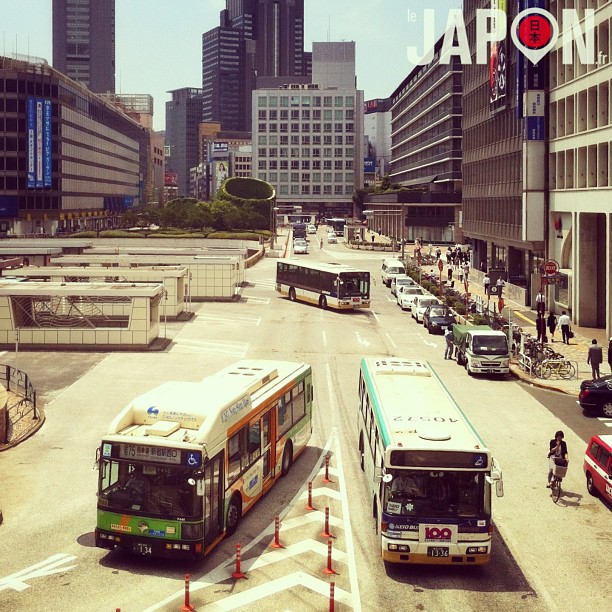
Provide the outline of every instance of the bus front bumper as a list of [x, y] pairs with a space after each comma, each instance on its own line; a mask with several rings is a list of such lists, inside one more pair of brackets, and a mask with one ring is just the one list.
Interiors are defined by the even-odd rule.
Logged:
[[382, 544], [382, 554], [383, 560], [391, 563], [453, 565], [461, 564], [466, 565], [484, 565], [490, 561], [490, 542], [467, 542], [459, 545], [447, 543], [436, 546], [429, 544], [420, 543], [414, 540], [390, 540], [383, 537]]

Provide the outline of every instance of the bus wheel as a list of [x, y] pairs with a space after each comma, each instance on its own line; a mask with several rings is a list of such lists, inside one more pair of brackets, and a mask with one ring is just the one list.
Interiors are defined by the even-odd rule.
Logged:
[[321, 309], [326, 310], [327, 308], [327, 300], [325, 296], [320, 296], [319, 303], [319, 305]]
[[289, 290], [289, 297], [290, 301], [295, 302], [296, 300], [296, 293], [294, 288], [292, 286]]
[[227, 519], [226, 532], [228, 536], [233, 534], [236, 530], [239, 524], [241, 518], [242, 512], [242, 506], [240, 497], [237, 493], [231, 498], [227, 514]]
[[293, 459], [293, 452], [292, 445], [291, 441], [287, 441], [283, 454], [282, 461], [281, 473], [284, 477], [288, 473], [291, 467]]

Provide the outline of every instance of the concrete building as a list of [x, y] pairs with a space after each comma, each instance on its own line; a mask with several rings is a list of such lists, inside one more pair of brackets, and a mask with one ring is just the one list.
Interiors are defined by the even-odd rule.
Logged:
[[204, 92], [203, 120], [220, 122], [224, 130], [249, 131], [251, 124], [251, 93], [255, 87], [257, 76], [297, 76], [308, 75], [311, 62], [310, 54], [304, 53], [304, 0], [227, 0], [226, 7], [220, 14], [220, 26], [205, 33], [202, 40], [202, 85]]
[[391, 154], [391, 124], [392, 120], [391, 107], [391, 100], [388, 98], [368, 100], [364, 102], [364, 134], [365, 138], [364, 187], [373, 187], [380, 184], [382, 178], [390, 172]]
[[[549, 144], [548, 161], [549, 209], [546, 221], [547, 257], [556, 260], [560, 267], [559, 281], [549, 288], [548, 299], [558, 313], [565, 308], [578, 326], [606, 328], [608, 337], [612, 335], [612, 75], [611, 51], [612, 2], [604, 0], [577, 0], [574, 7], [582, 17], [586, 8], [594, 9], [595, 37], [595, 56], [582, 60], [576, 51], [572, 63], [564, 63], [560, 40], [549, 56]], [[564, 2], [551, 0], [549, 8], [558, 21], [562, 22], [561, 11], [566, 7]]]
[[441, 62], [442, 37], [434, 45], [431, 63], [414, 68], [390, 96], [391, 130], [391, 165], [389, 173], [390, 183], [403, 189], [388, 193], [367, 195], [364, 202], [370, 227], [398, 240], [405, 239], [411, 241], [419, 239], [426, 243], [462, 241], [460, 226], [461, 192], [461, 148], [462, 134], [461, 67], [455, 55], [450, 62]]
[[253, 175], [275, 186], [278, 206], [300, 204], [304, 213], [320, 216], [353, 216], [352, 194], [363, 185], [363, 92], [355, 87], [355, 42], [334, 42], [329, 43], [313, 43], [312, 83], [286, 83], [280, 87], [259, 89], [253, 92]]
[[53, 234], [64, 229], [102, 229], [116, 224], [118, 215], [141, 201], [143, 179], [147, 173], [146, 161], [149, 139], [147, 130], [114, 106], [47, 65], [45, 61], [26, 62], [0, 57], [0, 125], [4, 126], [0, 134], [0, 232], [12, 234]]
[[115, 92], [115, 0], [53, 0], [52, 6], [53, 20], [53, 67], [73, 80], [85, 85], [92, 91], [98, 93]]
[[198, 154], [199, 150], [198, 139], [198, 127], [202, 119], [203, 90], [198, 88], [183, 88], [170, 91], [172, 99], [166, 103], [166, 129], [165, 134], [166, 152], [165, 167], [168, 172], [176, 174], [176, 196], [185, 197], [189, 196], [190, 174], [190, 169], [198, 165]]

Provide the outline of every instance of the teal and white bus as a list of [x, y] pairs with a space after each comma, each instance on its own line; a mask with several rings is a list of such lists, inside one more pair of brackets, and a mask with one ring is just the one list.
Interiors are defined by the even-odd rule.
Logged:
[[492, 525], [492, 490], [499, 496], [503, 495], [502, 473], [490, 451], [451, 396], [431, 366], [426, 362], [393, 357], [362, 358], [359, 380], [358, 442], [362, 468], [366, 475], [381, 554], [385, 561], [398, 563], [445, 564], [485, 564], [490, 560]]
[[288, 296], [291, 301], [302, 301], [317, 305], [323, 309], [330, 308], [340, 310], [366, 309], [370, 307], [370, 276], [369, 272], [338, 263], [321, 263], [313, 261], [303, 261], [295, 259], [282, 259], [277, 262], [276, 285], [276, 291], [283, 295]]
[[243, 515], [254, 506], [281, 476], [288, 473], [295, 458], [304, 451], [312, 432], [313, 385], [311, 367], [304, 363], [264, 360], [243, 360], [199, 382], [168, 382], [130, 402], [112, 422], [97, 451], [96, 463], [99, 469], [95, 546], [109, 549], [120, 548], [139, 554], [180, 559], [196, 559], [204, 557], [227, 535], [235, 531]]

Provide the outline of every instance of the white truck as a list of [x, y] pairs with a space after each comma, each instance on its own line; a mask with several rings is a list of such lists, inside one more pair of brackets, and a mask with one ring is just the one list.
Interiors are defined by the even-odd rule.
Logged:
[[486, 325], [475, 326], [454, 324], [453, 329], [454, 343], [456, 347], [457, 361], [458, 365], [464, 365], [469, 375], [482, 373], [491, 374], [509, 374], [510, 357], [507, 336], [501, 331], [496, 331]]

